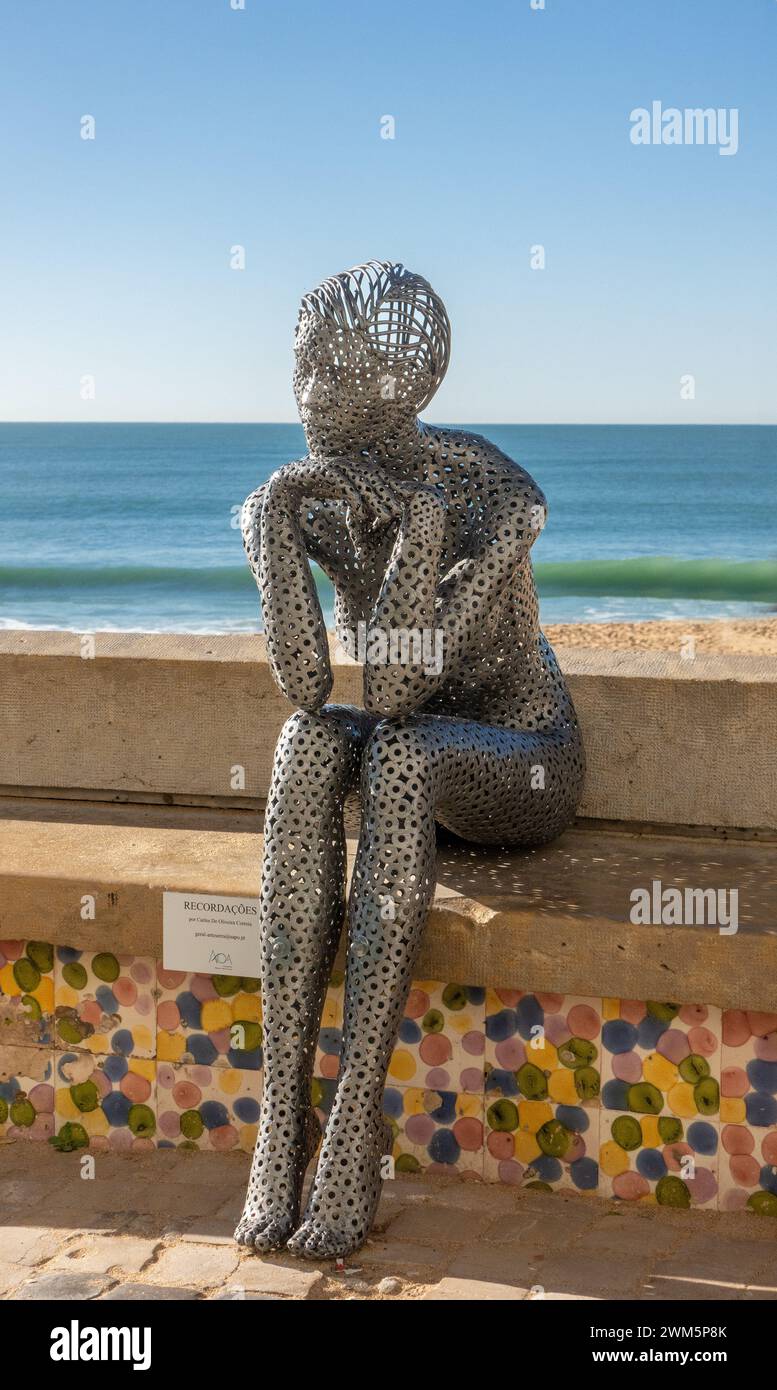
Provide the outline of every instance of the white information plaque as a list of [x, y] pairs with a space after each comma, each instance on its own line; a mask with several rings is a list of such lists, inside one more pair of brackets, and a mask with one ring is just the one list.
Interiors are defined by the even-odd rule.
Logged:
[[258, 922], [259, 899], [204, 893], [167, 892], [163, 894], [163, 965], [166, 969], [207, 974], [228, 974], [258, 977], [260, 973]]

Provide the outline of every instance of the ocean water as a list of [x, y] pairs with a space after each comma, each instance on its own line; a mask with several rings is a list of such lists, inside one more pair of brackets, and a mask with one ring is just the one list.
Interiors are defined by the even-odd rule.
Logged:
[[[0, 424], [0, 626], [219, 632], [256, 630], [261, 624], [257, 592], [242, 552], [237, 513], [246, 495], [280, 465], [305, 453], [303, 433], [297, 425]], [[488, 436], [532, 473], [549, 500], [549, 520], [533, 551], [544, 622], [752, 616], [777, 608], [777, 426], [530, 426], [476, 424], [470, 427]], [[324, 611], [331, 617], [331, 588], [320, 575]]]

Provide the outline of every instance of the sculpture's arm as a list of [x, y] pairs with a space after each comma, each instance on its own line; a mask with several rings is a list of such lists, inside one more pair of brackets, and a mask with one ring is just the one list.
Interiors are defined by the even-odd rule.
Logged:
[[[391, 560], [371, 620], [371, 629], [383, 631], [390, 646], [391, 631], [401, 651], [401, 631], [432, 632], [436, 650], [442, 649], [441, 669], [430, 669], [422, 662], [366, 663], [364, 671], [364, 702], [368, 712], [399, 716], [415, 710], [435, 694], [481, 632], [493, 604], [527, 555], [540, 530], [545, 516], [545, 498], [534, 485], [514, 489], [494, 510], [484, 535], [469, 558], [458, 562], [439, 582], [437, 576], [445, 526], [445, 502], [430, 486], [421, 488], [408, 500]], [[410, 642], [404, 646], [416, 655]]]
[[[334, 580], [358, 566], [359, 547], [371, 528], [397, 517], [401, 506], [389, 487], [367, 466], [354, 470], [333, 462], [303, 459], [282, 467], [245, 501], [241, 518], [244, 543], [250, 566], [261, 593], [268, 658], [276, 684], [288, 699], [302, 708], [316, 710], [327, 700], [332, 683], [326, 630], [308, 556], [314, 557]], [[337, 515], [331, 501], [346, 503], [346, 518]]]

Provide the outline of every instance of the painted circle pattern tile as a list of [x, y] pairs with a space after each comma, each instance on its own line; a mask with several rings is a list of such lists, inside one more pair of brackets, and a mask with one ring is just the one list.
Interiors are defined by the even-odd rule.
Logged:
[[159, 1147], [179, 1147], [191, 1149], [208, 1149], [222, 1152], [234, 1149], [252, 1152], [256, 1139], [261, 1095], [261, 1078], [258, 1073], [222, 1066], [159, 1064], [157, 1068], [158, 1142]]
[[681, 1005], [669, 1002], [605, 999], [603, 1003], [601, 1104], [606, 1110], [628, 1111], [637, 1115], [672, 1115], [685, 1121], [697, 1117], [716, 1120], [720, 1117], [721, 1018], [719, 1009], [698, 1005]]
[[17, 1045], [51, 1044], [53, 1040], [54, 998], [54, 950], [50, 944], [36, 940], [2, 940], [0, 944], [0, 1038], [3, 1043]]
[[238, 1070], [259, 1071], [262, 1066], [262, 1029], [259, 981], [255, 978], [232, 976], [211, 976], [170, 971], [158, 966], [158, 987], [156, 1052], [159, 1061], [187, 1065], [230, 1067]]
[[55, 1031], [57, 1046], [85, 1049], [95, 1054], [147, 1058], [155, 1056], [156, 968], [153, 959], [102, 952], [85, 952], [68, 947], [57, 947], [55, 966]]
[[650, 1115], [601, 1111], [600, 1195], [627, 1201], [636, 1201], [680, 1208], [717, 1206], [718, 1178], [719, 1126], [717, 1122], [698, 1118], [686, 1119], [670, 1115]]
[[394, 1141], [392, 1151], [396, 1173], [410, 1173], [457, 1174], [470, 1177], [483, 1177], [483, 1095], [432, 1090], [420, 1087], [388, 1086], [384, 1094], [384, 1112], [392, 1130]]
[[506, 989], [488, 991], [485, 1016], [486, 1056], [486, 1094], [573, 1107], [595, 1107], [599, 1104], [601, 1033], [600, 1001], [590, 998], [539, 993], [531, 994]]
[[122, 1056], [116, 1053], [102, 1057], [80, 1050], [58, 1054], [56, 1058], [56, 1134], [52, 1142], [58, 1150], [66, 1152], [88, 1148], [92, 1152], [111, 1150], [146, 1150], [154, 1147], [156, 1130], [156, 1063], [152, 1060]]

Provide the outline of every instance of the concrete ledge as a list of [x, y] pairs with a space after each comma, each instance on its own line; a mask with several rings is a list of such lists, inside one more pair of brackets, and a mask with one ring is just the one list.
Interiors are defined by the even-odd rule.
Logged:
[[[237, 806], [265, 796], [277, 732], [290, 710], [271, 682], [262, 636], [209, 637], [96, 633], [93, 658], [84, 657], [82, 638], [72, 632], [0, 632], [0, 697], [4, 735], [0, 749], [0, 788], [150, 799], [214, 799]], [[577, 704], [587, 748], [588, 774], [581, 814], [593, 819], [756, 830], [777, 829], [777, 656], [699, 656], [692, 662], [661, 652], [614, 652], [561, 648], [558, 652]], [[360, 703], [360, 671], [352, 662], [338, 661], [332, 700]]]
[[[708, 1003], [731, 1008], [774, 1010], [777, 969], [777, 893], [774, 845], [574, 830], [548, 849], [519, 853], [441, 844], [437, 893], [415, 977], [572, 994]], [[162, 893], [165, 889], [251, 895], [258, 893], [261, 846], [258, 817], [249, 812], [21, 800], [1, 804], [0, 935], [5, 938], [33, 937], [61, 944], [162, 957]], [[648, 887], [655, 878], [665, 886], [738, 889], [739, 932], [722, 936], [714, 926], [634, 926], [628, 919], [633, 888]], [[80, 901], [87, 892], [96, 898], [96, 920], [81, 921]]]

